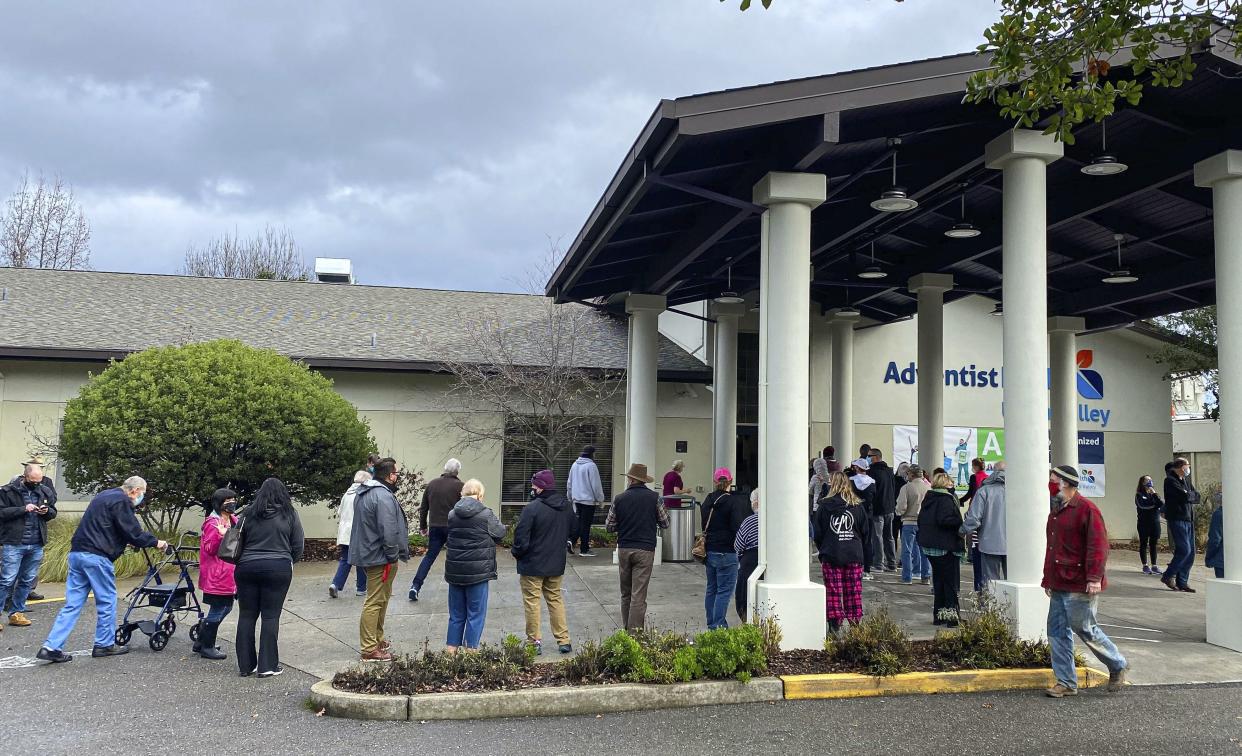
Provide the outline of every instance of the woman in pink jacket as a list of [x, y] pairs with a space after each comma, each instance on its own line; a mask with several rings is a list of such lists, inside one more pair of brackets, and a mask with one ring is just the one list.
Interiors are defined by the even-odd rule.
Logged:
[[218, 552], [224, 534], [237, 523], [237, 517], [233, 513], [236, 506], [237, 493], [229, 489], [223, 488], [215, 491], [211, 501], [211, 512], [203, 522], [200, 543], [200, 587], [203, 593], [203, 600], [210, 608], [208, 614], [201, 622], [198, 641], [192, 649], [203, 658], [215, 660], [225, 659], [226, 655], [215, 645], [219, 625], [232, 609], [236, 592], [234, 577], [235, 566], [219, 559]]

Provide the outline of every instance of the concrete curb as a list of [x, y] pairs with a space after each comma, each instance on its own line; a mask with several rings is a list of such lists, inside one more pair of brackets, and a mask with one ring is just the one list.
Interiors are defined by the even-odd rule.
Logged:
[[368, 720], [395, 721], [406, 721], [409, 717], [409, 696], [362, 694], [334, 689], [331, 680], [322, 680], [311, 686], [310, 699], [316, 710], [324, 709], [328, 715], [335, 717]]
[[[1041, 689], [1053, 686], [1056, 682], [1051, 669], [999, 669], [925, 673], [908, 673], [884, 678], [861, 674], [849, 673], [783, 676], [786, 700], [833, 699], [921, 694], [954, 693]], [[1080, 688], [1098, 687], [1107, 683], [1107, 675], [1085, 667], [1078, 669], [1078, 683]]]

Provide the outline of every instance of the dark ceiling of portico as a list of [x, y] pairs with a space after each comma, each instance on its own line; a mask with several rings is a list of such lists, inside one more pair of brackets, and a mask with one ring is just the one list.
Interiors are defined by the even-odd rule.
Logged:
[[[813, 299], [825, 309], [851, 304], [872, 320], [888, 322], [914, 314], [916, 302], [906, 289], [908, 277], [923, 272], [952, 273], [957, 286], [948, 299], [975, 294], [1001, 299], [1001, 173], [983, 167], [983, 145], [1011, 126], [992, 107], [961, 104], [966, 78], [983, 63], [977, 56], [964, 55], [662, 101], [548, 284], [548, 294], [563, 300], [589, 300], [629, 292], [667, 294], [670, 305], [710, 299], [726, 289], [730, 265], [734, 290], [754, 296], [759, 277], [759, 209], [750, 203], [752, 186], [770, 170], [802, 170], [827, 174], [829, 199], [812, 216]], [[1107, 120], [1108, 149], [1131, 167], [1123, 174], [1093, 178], [1079, 171], [1100, 147], [1101, 126], [1086, 124], [1048, 172], [1049, 314], [1085, 316], [1091, 329], [1111, 326], [1215, 302], [1210, 190], [1193, 187], [1192, 165], [1225, 149], [1242, 147], [1242, 78], [1242, 69], [1226, 41], [1219, 40], [1200, 57], [1195, 79], [1178, 89], [1147, 88], [1140, 108], [1123, 108]], [[921, 204], [914, 212], [879, 213], [868, 205], [891, 183], [891, 139], [896, 137], [899, 181]], [[1140, 277], [1137, 283], [1110, 286], [1099, 279], [1117, 267], [1115, 234], [1123, 234], [1123, 265]], [[967, 218], [984, 232], [974, 239], [951, 240], [942, 233], [959, 219], [964, 192]], [[889, 275], [878, 281], [861, 281], [856, 274], [871, 263], [872, 244], [876, 263]]]

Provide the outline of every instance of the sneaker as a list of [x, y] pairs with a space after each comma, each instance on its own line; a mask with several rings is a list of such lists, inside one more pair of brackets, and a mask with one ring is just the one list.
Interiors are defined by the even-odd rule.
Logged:
[[36, 601], [41, 601], [46, 599], [45, 595], [32, 590], [28, 594], [26, 599]]
[[56, 650], [45, 647], [41, 647], [36, 655], [37, 659], [54, 663], [62, 663], [72, 661], [73, 657], [60, 650]]
[[328, 593], [330, 598], [334, 599], [338, 598], [339, 589], [333, 584], [329, 584], [328, 589]]
[[911, 585], [913, 584], [913, 580], [902, 580], [899, 582], [903, 585]]
[[930, 585], [930, 578], [928, 577], [924, 577], [920, 579], [920, 584], [923, 585]]
[[253, 675], [257, 672], [257, 667], [256, 667], [249, 671], [239, 671], [239, 677], [249, 677]]
[[574, 554], [574, 550], [572, 541], [567, 541], [567, 552], [570, 554]]
[[417, 602], [419, 599], [419, 589], [411, 587], [408, 593], [408, 597], [409, 601], [413, 602]]
[[587, 550], [579, 552], [578, 556], [583, 557], [595, 557], [596, 553], [592, 551]]
[[1157, 565], [1153, 564], [1151, 568], [1151, 574], [1156, 575], [1160, 575], [1163, 573]]
[[28, 627], [33, 623], [21, 612], [15, 612], [10, 615], [9, 622], [9, 626], [22, 627]]
[[528, 645], [532, 645], [535, 650], [535, 655], [538, 656], [542, 655], [542, 645], [540, 640], [536, 640], [532, 641], [528, 641]]
[[1126, 669], [1122, 669], [1115, 672], [1110, 673], [1109, 680], [1106, 690], [1111, 693], [1120, 692], [1126, 684]]
[[1053, 698], [1061, 698], [1069, 696], [1075, 696], [1079, 693], [1076, 688], [1071, 688], [1063, 684], [1058, 682], [1054, 687], [1045, 690], [1046, 696]]
[[572, 644], [568, 643], [558, 645], [558, 649], [561, 654], [567, 654], [572, 652]]
[[1145, 565], [1143, 565], [1142, 570], [1143, 574], [1151, 574], [1151, 570], [1149, 566]]
[[127, 654], [130, 650], [128, 646], [123, 646], [114, 644], [109, 646], [94, 646], [91, 653], [92, 657], [97, 658], [121, 655]]
[[361, 661], [366, 662], [389, 662], [393, 660], [393, 655], [382, 647], [373, 651], [361, 655]]
[[874, 579], [871, 573], [864, 572], [861, 579], [865, 581], [873, 581]]
[[259, 672], [257, 673], [257, 677], [262, 679], [267, 678], [278, 676], [283, 674], [283, 667], [278, 666], [276, 670]]
[[368, 593], [364, 590], [359, 590], [354, 593], [358, 597], [365, 597]]

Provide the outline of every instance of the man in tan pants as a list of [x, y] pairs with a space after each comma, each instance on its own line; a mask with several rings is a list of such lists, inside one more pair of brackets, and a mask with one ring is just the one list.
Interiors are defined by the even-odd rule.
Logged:
[[655, 556], [657, 528], [666, 529], [669, 525], [669, 518], [662, 498], [646, 485], [653, 481], [645, 465], [634, 463], [626, 474], [629, 485], [625, 492], [615, 496], [604, 526], [608, 531], [618, 533], [618, 557], [620, 586], [622, 601], [622, 622], [627, 630], [641, 629], [645, 626], [646, 596]]
[[572, 652], [562, 591], [563, 576], [566, 563], [566, 543], [572, 527], [576, 526], [576, 518], [568, 501], [557, 489], [552, 470], [541, 470], [531, 480], [533, 499], [524, 508], [515, 529], [511, 553], [516, 560], [524, 606], [527, 642], [535, 648], [537, 654], [542, 654], [540, 603], [541, 596], [547, 603], [552, 631], [561, 653]]
[[397, 462], [386, 457], [375, 464], [374, 479], [366, 482], [355, 498], [349, 557], [350, 563], [365, 569], [368, 583], [359, 625], [361, 656], [362, 661], [390, 661], [393, 657], [384, 635], [384, 621], [399, 562], [409, 560], [408, 524], [404, 513], [394, 495], [398, 474]]

